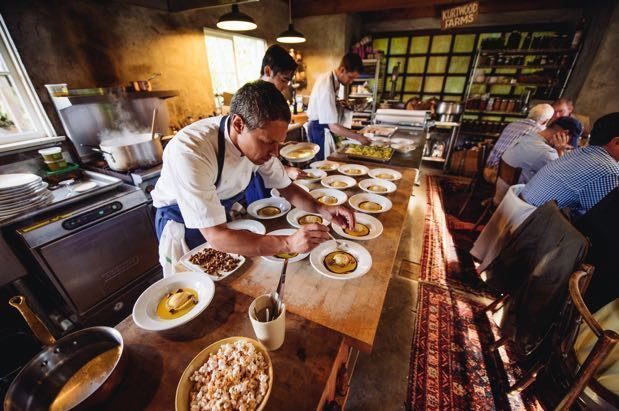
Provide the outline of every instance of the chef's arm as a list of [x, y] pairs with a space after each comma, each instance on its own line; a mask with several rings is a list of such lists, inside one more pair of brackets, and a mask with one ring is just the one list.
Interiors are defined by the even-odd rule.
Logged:
[[271, 236], [255, 234], [255, 233], [243, 230], [233, 230], [228, 228], [226, 224], [219, 225], [207, 228], [201, 228], [200, 231], [211, 246], [216, 249], [223, 252], [234, 253], [246, 256], [251, 256], [272, 255], [291, 251], [287, 242], [288, 236]]
[[371, 142], [368, 138], [345, 127], [337, 123], [333, 123], [328, 126], [330, 131], [336, 135], [356, 140], [364, 144], [368, 144]]

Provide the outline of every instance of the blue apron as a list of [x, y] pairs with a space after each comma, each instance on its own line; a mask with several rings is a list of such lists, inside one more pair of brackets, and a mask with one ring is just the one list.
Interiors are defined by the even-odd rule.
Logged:
[[312, 143], [317, 144], [320, 148], [319, 152], [316, 154], [315, 159], [317, 161], [325, 160], [324, 154], [325, 152], [325, 129], [328, 129], [328, 124], [322, 124], [317, 120], [313, 120], [309, 122], [308, 130], [309, 138]]
[[[159, 240], [167, 222], [171, 220], [184, 225], [184, 220], [177, 204], [173, 205], [157, 208], [155, 219], [155, 226], [158, 239]], [[221, 118], [218, 134], [218, 145], [217, 162], [218, 168], [215, 186], [218, 186], [221, 178], [225, 156], [225, 126], [229, 116], [225, 116]], [[205, 238], [198, 229], [189, 228], [185, 227], [185, 240], [189, 248], [192, 249], [206, 242]], [[245, 199], [246, 193], [243, 191], [229, 199], [221, 200], [222, 207], [223, 206], [228, 217], [232, 205]]]

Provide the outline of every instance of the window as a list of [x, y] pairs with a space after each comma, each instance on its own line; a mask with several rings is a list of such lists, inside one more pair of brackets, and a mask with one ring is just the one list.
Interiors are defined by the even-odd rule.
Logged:
[[266, 49], [266, 43], [263, 39], [208, 29], [204, 29], [207, 55], [213, 90], [216, 96], [220, 95], [224, 92], [233, 93], [246, 83], [258, 79], [262, 60]]
[[25, 70], [3, 20], [0, 15], [0, 146], [8, 144], [56, 136], [55, 133], [43, 109]]

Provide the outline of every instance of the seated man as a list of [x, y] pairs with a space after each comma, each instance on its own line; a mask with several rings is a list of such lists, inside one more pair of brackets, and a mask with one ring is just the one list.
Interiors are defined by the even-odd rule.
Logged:
[[590, 141], [590, 146], [575, 150], [558, 159], [547, 164], [528, 182], [521, 194], [522, 199], [535, 206], [539, 206], [550, 200], [555, 200], [560, 208], [570, 207], [573, 215], [578, 216], [586, 212], [619, 185], [619, 111], [602, 117], [594, 125]]
[[554, 110], [554, 114], [549, 123], [550, 125], [559, 118], [564, 117], [571, 117], [573, 112], [574, 108], [572, 100], [565, 98], [561, 98], [551, 103]]
[[528, 133], [532, 133], [543, 130], [546, 124], [553, 115], [554, 111], [552, 107], [548, 104], [540, 104], [535, 106], [530, 110], [527, 118], [513, 122], [506, 126], [489, 155], [483, 173], [484, 179], [490, 183], [494, 183], [496, 180], [499, 162], [505, 150], [509, 147], [522, 136]]
[[502, 159], [510, 166], [523, 169], [518, 182], [525, 185], [541, 168], [551, 161], [555, 160], [564, 155], [569, 146], [568, 142], [575, 138], [578, 139], [582, 131], [582, 127], [579, 121], [570, 117], [561, 117], [546, 129], [537, 132], [532, 131], [521, 137], [504, 152]]

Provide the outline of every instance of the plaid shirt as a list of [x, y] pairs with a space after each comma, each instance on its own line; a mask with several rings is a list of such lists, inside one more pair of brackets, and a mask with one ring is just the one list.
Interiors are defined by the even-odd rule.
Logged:
[[492, 168], [497, 168], [501, 157], [506, 150], [516, 141], [525, 134], [534, 134], [542, 130], [542, 127], [535, 121], [529, 118], [513, 122], [507, 125], [496, 142], [488, 157], [486, 166]]
[[581, 215], [586, 212], [619, 185], [619, 164], [602, 146], [589, 146], [569, 152], [563, 157], [549, 163], [533, 176], [524, 188], [521, 194], [522, 198], [528, 203], [538, 207], [550, 200], [556, 200], [560, 208], [569, 207], [574, 215]]

